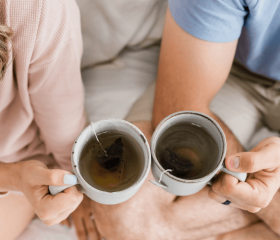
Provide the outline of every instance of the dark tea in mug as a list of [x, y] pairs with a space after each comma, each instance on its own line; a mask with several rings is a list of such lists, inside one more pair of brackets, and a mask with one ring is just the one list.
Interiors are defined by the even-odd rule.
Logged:
[[82, 151], [79, 163], [80, 172], [84, 179], [93, 187], [102, 191], [113, 192], [124, 190], [136, 183], [138, 179], [139, 179], [144, 167], [143, 162], [144, 157], [139, 144], [129, 137], [121, 132], [115, 131], [106, 131], [99, 133], [97, 136], [100, 142], [98, 142], [94, 134], [92, 137], [86, 144]]
[[156, 145], [156, 157], [163, 168], [173, 170], [169, 173], [179, 178], [191, 180], [201, 178], [213, 171], [218, 165], [212, 163], [219, 158], [219, 148], [218, 144], [210, 134], [204, 127], [194, 123], [187, 122], [185, 123], [179, 123], [170, 127], [160, 136]]

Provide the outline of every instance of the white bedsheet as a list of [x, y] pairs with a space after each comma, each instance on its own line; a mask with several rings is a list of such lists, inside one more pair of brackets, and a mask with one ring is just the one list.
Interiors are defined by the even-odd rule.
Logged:
[[38, 219], [36, 219], [32, 221], [32, 222], [23, 233], [20, 237], [17, 238], [17, 240], [78, 240], [75, 233], [75, 229], [73, 228], [68, 228], [67, 226], [57, 225], [49, 227], [44, 224]]

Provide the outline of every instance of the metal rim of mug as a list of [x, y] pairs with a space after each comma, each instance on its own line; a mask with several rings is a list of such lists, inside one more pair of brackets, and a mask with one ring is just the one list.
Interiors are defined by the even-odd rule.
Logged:
[[159, 123], [152, 136], [151, 141], [151, 152], [153, 160], [157, 166], [162, 172], [166, 170], [160, 165], [160, 164], [155, 154], [155, 137], [158, 133], [162, 125], [164, 124], [172, 118], [183, 114], [189, 114], [198, 115], [205, 118], [209, 121], [213, 123], [221, 135], [223, 142], [223, 150], [219, 160], [219, 162], [217, 166], [212, 172], [205, 176], [201, 178], [189, 180], [185, 179], [179, 178], [167, 172], [164, 174], [177, 181], [179, 181], [185, 183], [192, 183], [201, 182], [209, 180], [222, 168], [222, 164], [223, 164], [226, 152], [227, 147], [225, 135], [221, 127], [220, 126], [214, 119], [207, 115], [199, 112], [193, 111], [180, 111], [170, 115], [165, 118]]
[[122, 195], [126, 194], [129, 195], [133, 187], [146, 179], [150, 169], [151, 163], [151, 157], [150, 148], [147, 140], [145, 136], [136, 126], [131, 123], [124, 120], [118, 119], [104, 119], [106, 120], [101, 120], [93, 123], [97, 123], [105, 121], [115, 121], [120, 122], [128, 126], [138, 133], [142, 139], [143, 138], [145, 139], [144, 143], [146, 151], [147, 151], [148, 161], [147, 165], [144, 165], [143, 173], [142, 174], [137, 181], [131, 186], [123, 190], [114, 192], [108, 192], [100, 190], [88, 184], [82, 176], [75, 162], [76, 147], [78, 142], [84, 133], [90, 129], [91, 125], [87, 126], [79, 135], [75, 141], [72, 148], [71, 161], [74, 173], [77, 177], [79, 182], [85, 185], [93, 191], [94, 191], [102, 195], [111, 195], [109, 196], [116, 195]]

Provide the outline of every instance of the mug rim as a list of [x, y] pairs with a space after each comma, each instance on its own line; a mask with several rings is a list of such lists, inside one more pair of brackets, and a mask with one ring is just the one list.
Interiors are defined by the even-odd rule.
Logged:
[[211, 122], [216, 127], [219, 132], [221, 136], [223, 141], [222, 144], [222, 149], [223, 149], [219, 159], [217, 167], [211, 172], [202, 178], [192, 179], [191, 180], [179, 178], [167, 172], [164, 174], [176, 181], [178, 181], [184, 183], [194, 183], [207, 181], [211, 179], [222, 167], [224, 160], [226, 152], [227, 146], [225, 134], [220, 126], [214, 119], [207, 115], [203, 113], [195, 111], [180, 111], [169, 115], [166, 117], [159, 123], [154, 132], [151, 139], [151, 153], [153, 160], [159, 169], [163, 172], [167, 170], [162, 167], [157, 158], [155, 152], [155, 138], [159, 131], [162, 125], [164, 124], [172, 118], [173, 118], [180, 115], [197, 115], [203, 117], [207, 120]]
[[80, 185], [86, 185], [90, 190], [91, 191], [96, 192], [102, 195], [121, 195], [130, 194], [130, 193], [135, 185], [137, 185], [146, 179], [148, 175], [150, 169], [151, 163], [151, 157], [150, 148], [147, 140], [145, 136], [142, 132], [141, 130], [131, 123], [127, 121], [121, 119], [117, 119], [111, 118], [110, 119], [106, 119], [94, 122], [94, 124], [102, 122], [119, 122], [128, 126], [138, 133], [143, 140], [148, 157], [147, 161], [147, 166], [144, 165], [144, 168], [142, 174], [136, 182], [131, 186], [123, 190], [114, 192], [109, 192], [100, 190], [92, 186], [85, 180], [81, 174], [79, 168], [78, 163], [78, 161], [76, 166], [75, 162], [74, 162], [77, 157], [75, 154], [75, 148], [76, 150], [77, 143], [85, 132], [90, 130], [89, 129], [91, 128], [91, 124], [84, 128], [83, 130], [76, 139], [72, 147], [71, 158], [72, 169], [77, 177]]

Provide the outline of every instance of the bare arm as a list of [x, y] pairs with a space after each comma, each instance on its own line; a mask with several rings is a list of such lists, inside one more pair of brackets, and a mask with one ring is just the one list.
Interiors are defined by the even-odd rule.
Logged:
[[268, 206], [273, 197], [279, 188], [280, 176], [280, 139], [275, 137], [265, 139], [249, 152], [243, 152], [242, 146], [223, 122], [209, 110], [209, 104], [225, 82], [229, 73], [232, 63], [237, 44], [237, 40], [227, 43], [214, 43], [201, 40], [194, 37], [183, 31], [174, 21], [168, 10], [167, 14], [163, 38], [159, 66], [154, 110], [153, 125], [156, 126], [162, 118], [176, 111], [188, 110], [199, 111], [207, 114], [216, 119], [223, 129], [227, 138], [228, 151], [227, 152], [228, 156], [225, 161], [227, 168], [233, 171], [251, 173], [245, 182], [240, 182], [234, 177], [227, 174], [220, 174], [218, 178], [214, 181], [209, 192], [210, 197], [221, 203], [227, 200], [232, 201], [231, 205], [254, 213]]
[[230, 155], [237, 152], [243, 151], [242, 146], [224, 123], [214, 114], [210, 111], [209, 106], [210, 102], [220, 89], [225, 82], [229, 73], [233, 60], [237, 44], [237, 40], [227, 43], [216, 43], [204, 41], [193, 36], [181, 29], [173, 19], [169, 10], [167, 10], [166, 19], [161, 49], [158, 73], [155, 100], [153, 119], [153, 127], [156, 127], [163, 118], [174, 112], [185, 110], [190, 110], [202, 112], [212, 117], [220, 124], [224, 131], [227, 139], [228, 149], [227, 154]]

